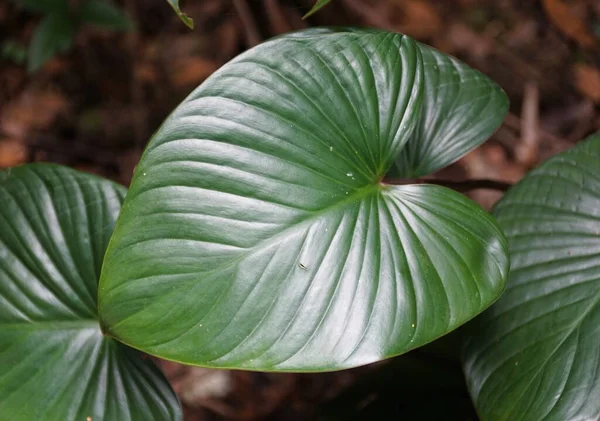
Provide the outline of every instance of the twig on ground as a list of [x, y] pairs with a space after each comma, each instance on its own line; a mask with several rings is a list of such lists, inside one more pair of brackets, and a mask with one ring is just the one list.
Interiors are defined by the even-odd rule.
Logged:
[[294, 29], [288, 20], [278, 0], [264, 0], [264, 5], [271, 30], [275, 35], [279, 35], [285, 33], [293, 31]]
[[521, 140], [516, 149], [515, 154], [517, 161], [527, 167], [531, 167], [537, 163], [539, 155], [539, 92], [537, 84], [531, 81], [526, 83], [524, 90], [524, 95], [522, 107], [521, 122]]
[[233, 0], [233, 4], [239, 17], [243, 27], [246, 43], [249, 48], [253, 47], [261, 42], [262, 38], [259, 31], [253, 16], [250, 8], [245, 0]]

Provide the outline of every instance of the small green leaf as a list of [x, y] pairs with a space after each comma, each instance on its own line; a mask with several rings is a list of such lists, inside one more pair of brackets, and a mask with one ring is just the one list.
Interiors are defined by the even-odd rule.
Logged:
[[29, 47], [28, 60], [28, 71], [33, 72], [37, 70], [51, 58], [58, 53], [66, 51], [71, 47], [75, 34], [75, 24], [71, 18], [67, 13], [58, 12], [52, 13], [43, 18], [39, 25], [35, 29], [33, 38]]
[[13, 421], [52, 420], [136, 421], [143, 420], [169, 421], [181, 419], [178, 403], [166, 380], [150, 360], [143, 360], [141, 354], [102, 334], [96, 312], [97, 281], [103, 256], [126, 190], [109, 181], [66, 168], [47, 164], [33, 164], [0, 171], [0, 310], [0, 419]]
[[186, 26], [191, 29], [194, 29], [194, 22], [192, 18], [191, 18], [186, 14], [181, 11], [179, 5], [179, 0], [167, 0], [167, 1], [179, 17]]
[[600, 337], [598, 329], [600, 325], [600, 133], [568, 151], [550, 159], [529, 174], [506, 194], [496, 207], [494, 213], [508, 238], [511, 255], [511, 270], [506, 292], [498, 302], [470, 326], [471, 335], [466, 343], [464, 367], [472, 397], [483, 421], [550, 421], [595, 420], [600, 417]]
[[451, 331], [489, 306], [503, 290], [508, 264], [505, 241], [491, 217], [463, 195], [435, 185], [391, 186], [381, 181], [415, 131], [427, 86], [423, 58], [418, 43], [400, 34], [377, 31], [360, 31], [281, 37], [249, 50], [216, 72], [173, 112], [151, 140], [138, 167], [104, 262], [98, 303], [104, 326], [111, 335], [139, 349], [174, 360], [206, 366], [286, 371], [333, 370], [360, 365], [406, 352]]
[[79, 12], [79, 16], [82, 22], [109, 29], [116, 30], [129, 30], [133, 28], [133, 23], [125, 13], [118, 7], [106, 0], [86, 0], [80, 7]]
[[27, 57], [27, 51], [25, 47], [19, 43], [13, 40], [8, 40], [2, 41], [0, 48], [0, 59], [5, 60], [11, 61], [18, 64], [23, 64]]
[[303, 19], [305, 19], [316, 13], [318, 11], [332, 1], [333, 0], [317, 0], [313, 7], [303, 16]]

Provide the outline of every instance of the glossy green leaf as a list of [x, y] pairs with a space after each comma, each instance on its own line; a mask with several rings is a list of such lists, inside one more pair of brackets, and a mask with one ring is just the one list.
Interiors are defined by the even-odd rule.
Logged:
[[331, 2], [331, 0], [317, 0], [313, 6], [303, 17], [304, 20], [317, 12], [325, 6]]
[[124, 188], [102, 179], [62, 167], [46, 164], [33, 164], [0, 172], [0, 310], [0, 419], [15, 421], [46, 420], [155, 420], [160, 421], [181, 419], [177, 400], [163, 376], [149, 360], [143, 360], [141, 354], [103, 335], [98, 322], [96, 308], [97, 282], [103, 256], [125, 193]]
[[79, 7], [79, 17], [85, 23], [112, 30], [128, 30], [133, 28], [133, 23], [125, 13], [118, 7], [107, 0], [87, 0]]
[[37, 70], [51, 58], [58, 53], [66, 51], [71, 47], [75, 34], [75, 23], [67, 12], [55, 12], [44, 17], [36, 28], [29, 48], [28, 57], [28, 71], [33, 72]]
[[511, 254], [511, 271], [506, 292], [495, 305], [474, 323], [471, 337], [467, 340], [464, 366], [472, 396], [482, 420], [539, 421], [597, 420], [600, 416], [600, 334], [600, 135], [596, 135], [572, 149], [552, 158], [526, 176], [524, 180], [510, 190], [496, 207], [494, 213], [507, 235]]
[[179, 0], [167, 0], [167, 1], [181, 20], [188, 28], [193, 29], [194, 27], [194, 23], [193, 19], [183, 12], [181, 10], [179, 6]]
[[481, 144], [499, 127], [507, 113], [509, 103], [506, 94], [492, 81], [484, 75], [454, 58], [423, 44], [419, 44], [423, 59], [425, 91], [418, 126], [397, 160], [393, 171], [394, 175], [405, 178], [421, 177], [441, 169], [454, 162]]
[[164, 358], [207, 366], [290, 371], [332, 370], [359, 365], [402, 353], [426, 343], [461, 325], [492, 303], [503, 289], [508, 263], [504, 238], [489, 215], [462, 195], [436, 185], [391, 186], [381, 181], [417, 127], [424, 94], [423, 62], [418, 43], [400, 34], [366, 31], [278, 38], [248, 51], [215, 73], [175, 110], [154, 136], [140, 161], [105, 259], [100, 285], [99, 310], [105, 329], [127, 344]]
[[[422, 43], [417, 43], [422, 56], [423, 76], [423, 103], [419, 110], [418, 126], [388, 173], [391, 177], [415, 178], [427, 175], [439, 170], [454, 162], [481, 144], [500, 126], [508, 111], [508, 98], [502, 89], [485, 75], [454, 58]], [[288, 34], [282, 37], [304, 37], [322, 34], [364, 32], [361, 28], [350, 27], [316, 27]], [[384, 34], [387, 32], [371, 29], [370, 32]]]

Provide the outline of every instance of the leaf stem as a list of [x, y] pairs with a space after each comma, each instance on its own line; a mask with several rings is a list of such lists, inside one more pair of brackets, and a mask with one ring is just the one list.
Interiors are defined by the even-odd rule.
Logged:
[[422, 184], [433, 184], [447, 187], [460, 192], [465, 192], [478, 189], [484, 189], [495, 190], [504, 192], [509, 189], [512, 185], [511, 183], [489, 179], [481, 179], [461, 180], [461, 181], [432, 178], [400, 179], [401, 178], [386, 178], [382, 181], [384, 184], [397, 185]]

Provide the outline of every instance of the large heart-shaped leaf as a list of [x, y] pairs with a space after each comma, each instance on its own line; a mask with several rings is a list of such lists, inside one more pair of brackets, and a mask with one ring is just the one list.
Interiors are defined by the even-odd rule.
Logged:
[[[105, 330], [126, 343], [153, 354], [192, 364], [268, 370], [330, 370], [359, 365], [408, 351], [441, 336], [473, 317], [495, 300], [503, 289], [508, 263], [504, 238], [489, 215], [468, 199], [448, 189], [432, 185], [392, 186], [381, 181], [408, 141], [426, 141], [415, 136], [427, 90], [423, 55], [419, 45], [407, 37], [394, 33], [359, 31], [282, 37], [248, 51], [214, 74], [174, 111], [152, 139], [136, 171], [105, 260], [100, 284], [99, 309]], [[504, 95], [498, 88], [490, 87], [496, 96]]]
[[494, 306], [477, 320], [466, 346], [465, 370], [472, 395], [482, 420], [538, 421], [597, 420], [600, 416], [600, 334], [600, 134], [566, 152], [552, 158], [533, 171], [520, 183], [509, 191], [495, 208], [494, 213], [507, 234], [511, 255], [511, 271], [506, 292]]
[[62, 167], [46, 164], [36, 164], [6, 170], [0, 174], [0, 310], [0, 419], [12, 421], [41, 419], [54, 420], [180, 420], [178, 403], [166, 380], [151, 362], [142, 360], [140, 354], [103, 335], [97, 319], [96, 305], [97, 285], [102, 259], [126, 190], [106, 180]]

